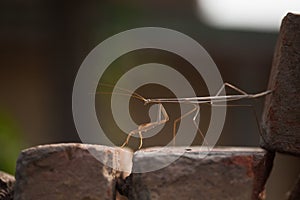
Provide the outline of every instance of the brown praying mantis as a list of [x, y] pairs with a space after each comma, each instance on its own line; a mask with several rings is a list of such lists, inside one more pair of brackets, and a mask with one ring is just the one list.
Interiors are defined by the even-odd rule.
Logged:
[[[199, 114], [200, 110], [198, 105], [203, 104], [208, 104], [215, 105], [215, 103], [219, 103], [239, 100], [244, 99], [252, 99], [265, 96], [271, 93], [271, 90], [267, 90], [259, 93], [253, 94], [249, 94], [244, 91], [233, 85], [225, 82], [214, 96], [186, 97], [188, 98], [145, 98], [139, 94], [123, 88], [114, 87], [121, 92], [114, 92], [115, 94], [122, 95], [131, 96], [139, 100], [143, 101], [145, 105], [148, 104], [158, 104], [158, 110], [157, 119], [152, 122], [141, 124], [138, 127], [138, 128], [129, 132], [125, 142], [123, 143], [121, 147], [127, 146], [132, 135], [138, 134], [140, 139], [139, 149], [142, 148], [143, 142], [143, 132], [146, 132], [159, 126], [164, 124], [169, 121], [169, 116], [166, 110], [163, 105], [167, 103], [173, 103], [190, 104], [194, 106], [194, 108], [188, 112], [187, 112], [175, 120], [173, 126], [173, 135], [174, 141], [173, 139], [174, 146], [175, 144], [176, 128], [179, 121], [188, 116], [193, 114], [193, 122], [201, 136], [205, 140], [202, 142], [206, 143], [204, 136], [200, 129], [197, 126], [196, 120]], [[230, 88], [239, 93], [232, 95], [220, 95], [222, 91], [226, 87]], [[100, 83], [99, 85], [112, 87], [108, 84]]]

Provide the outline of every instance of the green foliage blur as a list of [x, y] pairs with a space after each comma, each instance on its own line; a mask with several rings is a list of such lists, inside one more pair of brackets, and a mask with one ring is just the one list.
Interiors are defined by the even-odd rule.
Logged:
[[16, 161], [19, 153], [22, 148], [21, 142], [20, 131], [18, 127], [16, 122], [10, 114], [2, 111], [0, 109], [0, 170], [8, 173], [13, 174], [15, 173]]

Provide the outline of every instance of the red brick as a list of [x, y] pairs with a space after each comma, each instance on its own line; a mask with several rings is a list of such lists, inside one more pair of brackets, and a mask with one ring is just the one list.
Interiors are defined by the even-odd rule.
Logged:
[[[34, 199], [43, 200], [87, 199], [94, 200], [112, 200], [115, 195], [115, 178], [120, 174], [108, 166], [104, 165], [117, 159], [117, 164], [123, 163], [127, 156], [131, 162], [130, 156], [131, 152], [125, 151], [124, 149], [108, 147], [97, 145], [75, 144], [56, 144], [54, 145], [46, 145], [31, 148], [23, 151], [19, 157], [17, 164], [15, 193], [14, 200], [30, 200]], [[98, 161], [88, 150], [95, 152], [100, 159], [107, 160], [105, 164]]]
[[273, 91], [272, 94], [266, 97], [265, 108], [263, 116], [263, 129], [261, 146], [269, 150], [298, 155], [300, 155], [300, 77], [300, 15], [295, 15], [290, 13], [283, 19], [282, 23], [274, 57], [269, 83], [269, 89]]
[[156, 171], [144, 173], [134, 173], [126, 179], [126, 183], [123, 186], [123, 193], [129, 196], [129, 199], [136, 200], [153, 199], [157, 200], [172, 199], [179, 199], [224, 200], [248, 200], [264, 199], [264, 185], [272, 167], [274, 153], [268, 153], [264, 150], [259, 148], [223, 148], [217, 148], [210, 152], [205, 159], [197, 156], [200, 153], [205, 153], [205, 151], [199, 151], [199, 148], [193, 148], [187, 151], [182, 148], [171, 148], [163, 152], [155, 154], [152, 149], [139, 151], [134, 154], [133, 165], [133, 170], [144, 170], [140, 168], [158, 164], [163, 160], [168, 160], [182, 151], [186, 151], [180, 158], [168, 166], [162, 169]]

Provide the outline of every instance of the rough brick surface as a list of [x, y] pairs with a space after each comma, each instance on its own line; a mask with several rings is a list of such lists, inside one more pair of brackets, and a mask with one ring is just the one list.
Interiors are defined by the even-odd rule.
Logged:
[[47, 145], [35, 147], [26, 150], [21, 153], [17, 162], [16, 180], [14, 200], [30, 200], [34, 199], [43, 200], [62, 200], [66, 199], [99, 200], [113, 200], [115, 193], [115, 177], [118, 173], [97, 160], [88, 150], [92, 151], [97, 154], [97, 158], [101, 158], [111, 165], [111, 162], [117, 162], [113, 165], [119, 165], [123, 159], [130, 158], [131, 153], [119, 148], [114, 148], [97, 145], [73, 144], [57, 144], [55, 145]]
[[15, 179], [14, 177], [6, 173], [0, 171], [0, 200], [12, 200], [13, 198], [13, 190]]
[[126, 179], [126, 183], [118, 187], [122, 193], [128, 196], [130, 200], [144, 200], [149, 199], [154, 200], [175, 199], [186, 200], [191, 199], [212, 200], [242, 200], [250, 200], [264, 199], [264, 185], [272, 167], [274, 153], [269, 153], [259, 148], [217, 148], [210, 152], [205, 159], [200, 159], [198, 155], [205, 151], [199, 151], [199, 148], [194, 148], [187, 150], [180, 148], [171, 148], [166, 151], [155, 154], [148, 155], [153, 149], [143, 150], [139, 151], [134, 154], [134, 159], [133, 170], [139, 168], [140, 171], [144, 166], [157, 164], [164, 160], [168, 159], [180, 152], [185, 151], [185, 153], [177, 160], [165, 168], [156, 171], [144, 173], [134, 173]]
[[298, 178], [298, 179], [294, 187], [290, 193], [289, 196], [288, 200], [299, 200], [300, 198], [300, 174]]
[[263, 126], [262, 141], [261, 143], [264, 148], [274, 151], [288, 153], [296, 155], [300, 155], [300, 15], [295, 15], [290, 13], [283, 19], [275, 53], [269, 83], [269, 89], [273, 90], [272, 94], [266, 97], [265, 109], [263, 116]]

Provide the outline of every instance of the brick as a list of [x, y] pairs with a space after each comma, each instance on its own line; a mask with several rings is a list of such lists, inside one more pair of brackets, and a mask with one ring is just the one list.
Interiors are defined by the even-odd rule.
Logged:
[[148, 165], [153, 165], [160, 164], [162, 160], [167, 160], [183, 151], [185, 152], [181, 157], [170, 165], [166, 167], [156, 171], [144, 173], [132, 173], [123, 184], [118, 186], [122, 193], [128, 196], [129, 200], [142, 200], [179, 199], [183, 200], [187, 199], [216, 200], [241, 200], [251, 200], [264, 199], [264, 185], [272, 167], [274, 154], [258, 148], [216, 148], [205, 157], [201, 159], [198, 155], [206, 152], [197, 148], [193, 148], [186, 150], [184, 148], [174, 147], [158, 153], [153, 153], [153, 149], [140, 150], [134, 154], [133, 163], [133, 170], [141, 170]]
[[295, 15], [290, 13], [283, 19], [273, 61], [271, 73], [268, 87], [274, 92], [266, 97], [264, 113], [263, 114], [263, 130], [261, 144], [262, 147], [272, 151], [276, 151], [300, 156], [300, 74], [300, 15]]
[[13, 198], [13, 190], [15, 179], [13, 176], [1, 171], [0, 172], [0, 200], [12, 200]]
[[17, 161], [16, 180], [14, 200], [29, 200], [33, 199], [46, 200], [82, 199], [83, 200], [111, 200], [115, 198], [115, 179], [120, 173], [105, 165], [96, 159], [89, 151], [93, 151], [100, 158], [108, 164], [120, 165], [124, 163], [128, 162], [127, 157], [131, 162], [131, 152], [118, 148], [107, 147], [98, 145], [74, 144], [57, 144], [53, 145], [45, 145], [35, 147], [22, 151]]
[[288, 200], [299, 200], [300, 198], [300, 174], [298, 178], [298, 179], [294, 187], [290, 193], [289, 196]]

